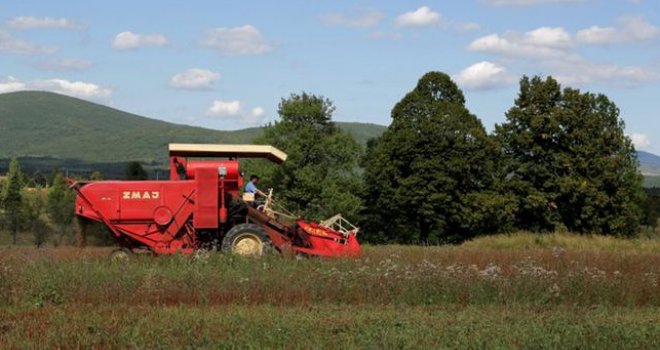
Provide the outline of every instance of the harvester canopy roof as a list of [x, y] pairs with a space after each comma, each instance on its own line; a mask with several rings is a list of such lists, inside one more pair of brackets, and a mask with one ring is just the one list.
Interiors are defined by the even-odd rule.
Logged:
[[287, 158], [287, 154], [270, 145], [241, 145], [219, 144], [169, 144], [169, 148], [170, 156], [193, 157], [219, 157], [252, 158], [264, 158], [278, 164], [283, 163]]

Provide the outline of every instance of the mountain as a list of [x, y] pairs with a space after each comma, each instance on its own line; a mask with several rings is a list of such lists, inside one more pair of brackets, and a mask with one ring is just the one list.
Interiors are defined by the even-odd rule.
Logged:
[[[261, 128], [250, 128], [233, 131], [223, 131], [170, 123], [125, 112], [109, 107], [70, 97], [48, 92], [25, 91], [0, 94], [0, 158], [27, 157], [34, 163], [44, 163], [51, 167], [58, 164], [59, 160], [65, 160], [70, 164], [80, 165], [101, 163], [106, 164], [119, 163], [136, 160], [157, 166], [164, 164], [167, 158], [167, 145], [172, 142], [191, 143], [214, 143], [235, 144], [250, 143], [263, 132]], [[384, 126], [360, 123], [337, 123], [340, 127], [349, 132], [360, 142], [365, 143], [368, 139], [379, 135], [385, 130]]]
[[652, 175], [656, 176], [660, 175], [660, 156], [648, 152], [642, 151], [637, 152], [641, 170], [643, 174], [648, 175]]

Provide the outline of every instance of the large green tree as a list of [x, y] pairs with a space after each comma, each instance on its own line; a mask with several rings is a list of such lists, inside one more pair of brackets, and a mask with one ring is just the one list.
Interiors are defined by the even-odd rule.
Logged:
[[507, 178], [507, 187], [517, 196], [520, 208], [517, 218], [517, 224], [519, 228], [537, 231], [550, 231], [562, 228], [577, 232], [630, 235], [638, 231], [641, 215], [641, 207], [644, 197], [636, 153], [631, 141], [624, 133], [624, 125], [617, 106], [605, 96], [581, 92], [575, 89], [562, 89], [559, 83], [551, 77], [545, 79], [524, 77], [520, 83], [520, 91], [514, 105], [507, 113], [507, 122], [496, 127], [496, 134], [503, 147]]
[[251, 171], [261, 174], [263, 186], [269, 186], [275, 188], [277, 198], [291, 210], [311, 219], [322, 219], [340, 212], [351, 219], [355, 219], [362, 205], [360, 194], [361, 188], [358, 163], [362, 152], [361, 146], [348, 134], [339, 129], [331, 120], [335, 107], [328, 98], [303, 92], [282, 99], [278, 107], [279, 120], [265, 127], [264, 135], [255, 141], [259, 143], [272, 145], [288, 153], [288, 160], [280, 166], [250, 166]]
[[436, 72], [429, 72], [420, 79], [416, 87], [403, 98], [392, 110], [392, 123], [380, 138], [370, 141], [364, 163], [366, 184], [367, 224], [364, 231], [367, 238], [378, 241], [393, 241], [405, 243], [419, 242], [423, 243], [456, 242], [481, 234], [510, 228], [515, 208], [513, 199], [499, 193], [498, 169], [499, 149], [494, 139], [487, 134], [480, 120], [465, 107], [465, 99], [462, 92], [447, 74]]
[[16, 244], [18, 233], [22, 225], [22, 212], [23, 200], [21, 191], [22, 187], [23, 174], [22, 174], [19, 161], [15, 158], [10, 161], [9, 169], [4, 182], [0, 199], [0, 203], [4, 212], [6, 224], [12, 236], [13, 243]]

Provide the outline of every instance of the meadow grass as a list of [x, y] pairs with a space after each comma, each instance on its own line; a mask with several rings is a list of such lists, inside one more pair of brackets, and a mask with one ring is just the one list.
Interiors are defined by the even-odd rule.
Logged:
[[488, 349], [496, 348], [549, 349], [581, 348], [586, 349], [651, 349], [660, 347], [660, 317], [656, 308], [645, 308], [633, 311], [620, 308], [542, 308], [483, 306], [410, 307], [374, 306], [348, 307], [333, 305], [282, 307], [264, 305], [199, 306], [139, 306], [118, 304], [97, 306], [81, 305], [52, 306], [27, 310], [10, 309], [1, 311], [2, 348], [40, 349], [55, 348], [164, 348], [181, 349], [185, 348], [290, 349], [346, 349], [350, 348], [379, 349]]
[[[297, 259], [270, 256], [259, 259], [244, 259], [218, 253], [200, 257], [180, 256], [137, 256], [126, 262], [112, 262], [107, 256], [110, 249], [94, 248], [0, 248], [0, 348], [354, 348], [657, 348], [660, 344], [660, 252], [623, 243], [602, 244], [599, 248], [574, 243], [570, 245], [523, 245], [514, 250], [513, 245], [477, 246], [472, 241], [464, 246], [429, 247], [409, 246], [365, 246], [362, 258], [351, 260]], [[626, 249], [610, 249], [613, 244], [619, 244]]]
[[513, 233], [479, 237], [464, 243], [462, 247], [481, 249], [514, 249], [559, 248], [583, 251], [608, 251], [619, 252], [623, 251], [652, 252], [660, 253], [660, 239], [654, 234], [647, 236], [642, 235], [638, 238], [630, 238], [624, 239], [613, 236], [593, 235], [581, 235], [569, 233], [549, 233], [543, 234], [539, 233], [517, 232]]

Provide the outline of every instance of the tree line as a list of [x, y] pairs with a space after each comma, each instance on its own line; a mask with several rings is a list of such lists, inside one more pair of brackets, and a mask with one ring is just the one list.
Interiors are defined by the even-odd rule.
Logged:
[[[54, 169], [50, 177], [45, 177], [40, 174], [35, 178], [22, 171], [18, 159], [14, 158], [10, 162], [5, 178], [0, 182], [0, 229], [8, 232], [11, 237], [11, 243], [17, 244], [19, 233], [31, 233], [31, 243], [39, 247], [49, 242], [55, 246], [72, 244], [81, 237], [74, 237], [75, 225], [74, 217], [75, 193], [70, 189], [65, 176], [59, 169]], [[93, 240], [92, 244], [103, 245], [113, 243], [112, 238], [101, 224], [88, 226], [87, 233]], [[139, 162], [128, 162], [125, 167], [124, 171], [126, 179], [137, 180], [147, 180], [147, 173]], [[97, 181], [105, 179], [100, 171], [93, 171], [88, 178], [76, 177], [76, 179]]]
[[264, 175], [264, 182], [277, 189], [281, 199], [299, 213], [317, 219], [339, 212], [361, 224], [363, 240], [379, 243], [389, 242], [434, 244], [460, 242], [478, 235], [524, 230], [538, 232], [564, 231], [625, 236], [637, 235], [643, 223], [655, 225], [656, 218], [649, 219], [644, 208], [645, 198], [634, 145], [624, 132], [624, 124], [618, 108], [607, 96], [563, 87], [552, 77], [522, 77], [518, 94], [503, 123], [488, 134], [479, 118], [466, 107], [464, 94], [448, 75], [440, 72], [429, 72], [392, 108], [390, 125], [381, 137], [370, 140], [364, 149], [347, 134], [336, 128], [332, 122], [333, 104], [326, 98], [307, 93], [295, 94], [281, 100], [278, 111], [281, 119], [266, 127], [265, 135], [256, 142], [275, 145], [289, 154], [290, 158], [283, 167], [253, 166], [253, 170]]
[[[335, 109], [332, 101], [322, 96], [303, 92], [282, 99], [278, 107], [279, 120], [265, 126], [264, 133], [255, 143], [272, 145], [286, 152], [289, 157], [283, 165], [275, 166], [263, 161], [243, 161], [246, 174], [260, 174], [263, 187], [273, 187], [280, 203], [305, 218], [318, 220], [340, 213], [362, 226], [361, 240], [377, 243], [456, 243], [480, 235], [521, 230], [539, 232], [564, 231], [624, 236], [636, 236], [642, 224], [655, 226], [657, 213], [647, 208], [634, 145], [624, 132], [624, 124], [617, 106], [604, 95], [563, 87], [552, 77], [522, 77], [517, 98], [506, 114], [506, 119], [489, 134], [478, 117], [467, 109], [464, 94], [448, 75], [440, 72], [428, 72], [392, 109], [391, 122], [383, 135], [369, 141], [365, 148], [331, 120]], [[55, 175], [46, 190], [31, 194], [23, 188], [18, 162], [13, 160], [0, 194], [3, 226], [15, 237], [21, 229], [35, 232], [35, 243], [41, 242], [46, 231], [67, 232], [73, 217], [73, 196], [61, 174]], [[126, 165], [127, 179], [147, 179], [147, 174], [138, 162]]]

